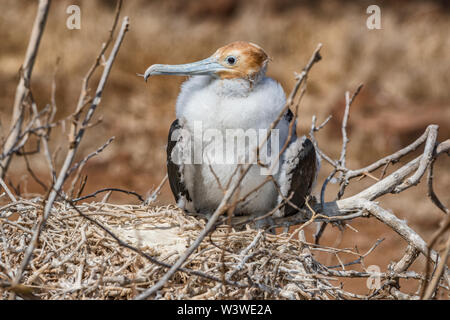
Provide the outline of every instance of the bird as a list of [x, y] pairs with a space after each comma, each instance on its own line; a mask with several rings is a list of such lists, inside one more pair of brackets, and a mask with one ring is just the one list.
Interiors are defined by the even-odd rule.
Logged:
[[[271, 57], [258, 45], [244, 41], [236, 41], [219, 48], [208, 58], [192, 63], [174, 65], [164, 64], [154, 64], [147, 68], [143, 76], [146, 82], [149, 77], [157, 75], [175, 75], [188, 77], [181, 87], [176, 104], [176, 118], [170, 127], [167, 146], [167, 170], [170, 187], [178, 206], [188, 214], [211, 215], [220, 204], [227, 187], [233, 179], [237, 179], [240, 163], [248, 161], [254, 153], [250, 150], [253, 133], [265, 132], [284, 110], [286, 103], [286, 95], [281, 85], [275, 80], [265, 75]], [[262, 170], [264, 166], [252, 162], [238, 189], [237, 203], [234, 209], [235, 216], [261, 216], [273, 211], [272, 217], [282, 217], [294, 214], [304, 205], [314, 186], [320, 167], [320, 158], [311, 140], [304, 136], [296, 137], [296, 122], [291, 111], [287, 109], [275, 128], [277, 135], [273, 134], [266, 142], [259, 136], [257, 140], [262, 144], [260, 154], [277, 154], [277, 160], [266, 162], [266, 173]], [[240, 145], [233, 146], [223, 151], [227, 142], [222, 143], [219, 137], [226, 137], [230, 131], [245, 136]], [[229, 156], [232, 151], [241, 156], [238, 160], [234, 153], [232, 161], [226, 162], [214, 161]], [[279, 166], [269, 174], [267, 167], [275, 163]], [[290, 122], [295, 121], [293, 129], [289, 130]], [[268, 174], [274, 179], [267, 179]]]

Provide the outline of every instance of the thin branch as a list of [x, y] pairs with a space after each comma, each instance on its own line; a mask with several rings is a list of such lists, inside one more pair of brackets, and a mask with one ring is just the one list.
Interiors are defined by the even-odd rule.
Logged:
[[0, 177], [0, 184], [3, 188], [13, 203], [17, 202], [17, 200], [11, 192], [5, 182], [1, 176]]
[[439, 258], [438, 254], [434, 251], [429, 249], [427, 245], [423, 239], [403, 221], [394, 215], [373, 202], [365, 200], [361, 200], [360, 204], [362, 208], [367, 210], [378, 219], [390, 227], [395, 231], [403, 238], [409, 243], [407, 244], [414, 246], [418, 250], [425, 256], [435, 263], [437, 263]]
[[75, 163], [73, 167], [69, 169], [66, 175], [66, 179], [70, 176], [73, 171], [77, 170], [77, 174], [76, 175], [73, 179], [71, 183], [71, 186], [68, 192], [68, 194], [73, 194], [76, 182], [77, 182], [80, 177], [82, 169], [83, 169], [86, 164], [92, 157], [96, 156], [102, 152], [110, 144], [114, 141], [115, 137], [111, 137], [111, 138], [95, 151], [86, 156], [84, 159], [79, 162]]
[[[431, 251], [437, 241], [441, 236], [443, 234], [450, 228], [450, 216], [446, 216], [443, 222], [440, 227], [432, 236], [429, 242], [428, 249], [430, 251]], [[429, 278], [430, 272], [430, 264], [426, 263], [425, 273], [426, 275], [424, 286], [422, 288], [421, 295], [422, 299], [425, 296], [426, 288], [428, 288], [431, 284], [427, 286], [427, 282]], [[443, 260], [446, 261], [446, 259]]]
[[100, 193], [111, 191], [120, 192], [125, 193], [129, 195], [133, 195], [137, 197], [141, 203], [145, 201], [143, 197], [139, 194], [134, 191], [130, 191], [118, 188], [103, 188], [101, 189], [96, 191], [88, 195], [82, 197], [76, 198], [71, 201], [76, 202], [78, 202], [89, 198], [93, 198], [94, 197]]
[[434, 165], [436, 158], [433, 158], [430, 164], [428, 169], [427, 182], [428, 189], [427, 194], [428, 196], [435, 205], [442, 211], [447, 214], [449, 214], [450, 210], [441, 202], [435, 193], [433, 187], [433, 175]]
[[[36, 225], [31, 242], [26, 251], [20, 267], [13, 282], [15, 285], [19, 284], [23, 276], [23, 272], [28, 264], [38, 240], [42, 229], [50, 214], [53, 204], [63, 185], [66, 179], [67, 175], [66, 175], [74, 159], [77, 149], [85, 130], [85, 126], [88, 125], [96, 108], [100, 102], [102, 94], [112, 66], [129, 25], [129, 20], [127, 16], [123, 20], [122, 26], [116, 40], [105, 67], [97, 88], [95, 97], [83, 121], [83, 125], [76, 134], [75, 138], [71, 145], [57, 179], [45, 203], [44, 211], [39, 222]], [[117, 17], [114, 22], [117, 23]]]
[[360, 264], [362, 260], [366, 257], [383, 241], [384, 241], [384, 238], [380, 238], [382, 239], [377, 239], [377, 240], [367, 252], [359, 257], [359, 258], [355, 260], [345, 264], [343, 264], [332, 266], [328, 266], [327, 268], [331, 269], [336, 268], [353, 265], [358, 264]]
[[[16, 145], [19, 136], [21, 132], [22, 122], [23, 121], [22, 106], [27, 94], [29, 87], [33, 68], [38, 51], [39, 46], [46, 23], [51, 0], [40, 0], [39, 3], [37, 13], [32, 30], [25, 57], [24, 62], [21, 68], [21, 74], [18, 86], [17, 85], [14, 103], [12, 111], [13, 113], [11, 123], [12, 132], [8, 137], [3, 148], [3, 154], [8, 154], [11, 149]], [[0, 161], [0, 177], [4, 177], [13, 155], [12, 154]]]
[[30, 164], [28, 160], [28, 158], [26, 154], [24, 154], [24, 158], [27, 170], [30, 174], [33, 179], [43, 188], [43, 189], [45, 193], [48, 189], [48, 188], [37, 176], [32, 169]]
[[445, 248], [440, 261], [432, 278], [430, 283], [427, 288], [423, 297], [424, 300], [427, 300], [431, 298], [434, 294], [444, 272], [447, 268], [446, 266], [447, 262], [450, 252], [450, 236], [449, 236], [446, 243]]
[[144, 203], [144, 205], [149, 205], [156, 200], [156, 199], [165, 183], [168, 181], [168, 175], [166, 172], [166, 174], [157, 187], [151, 194], [152, 195], [148, 196]]

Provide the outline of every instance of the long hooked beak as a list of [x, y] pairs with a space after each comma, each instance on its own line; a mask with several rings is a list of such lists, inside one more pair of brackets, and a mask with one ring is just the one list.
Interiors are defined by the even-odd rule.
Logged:
[[220, 64], [215, 57], [210, 57], [193, 63], [174, 65], [155, 64], [151, 66], [145, 71], [144, 78], [145, 82], [150, 76], [157, 75], [178, 75], [182, 76], [195, 75], [214, 75], [216, 72], [226, 70], [226, 67]]

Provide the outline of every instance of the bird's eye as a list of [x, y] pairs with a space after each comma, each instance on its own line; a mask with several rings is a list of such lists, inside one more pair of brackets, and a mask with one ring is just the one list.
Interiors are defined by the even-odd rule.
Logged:
[[237, 59], [235, 59], [237, 58], [233, 56], [229, 56], [226, 58], [226, 62], [230, 65], [234, 65], [235, 64]]

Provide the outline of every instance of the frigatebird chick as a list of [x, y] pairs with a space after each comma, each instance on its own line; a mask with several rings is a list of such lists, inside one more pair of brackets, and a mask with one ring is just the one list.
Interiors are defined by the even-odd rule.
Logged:
[[[259, 143], [264, 142], [267, 137], [267, 130], [279, 116], [286, 104], [285, 94], [279, 83], [265, 75], [270, 58], [262, 48], [253, 43], [237, 41], [220, 48], [211, 56], [198, 62], [176, 65], [154, 64], [146, 70], [144, 76], [145, 80], [154, 75], [171, 75], [190, 76], [182, 85], [176, 104], [176, 120], [172, 123], [169, 134], [167, 148], [167, 167], [170, 186], [179, 207], [189, 213], [211, 214], [216, 210], [224, 196], [224, 190], [229, 186], [231, 181], [238, 178], [243, 163], [256, 159], [255, 154], [260, 157], [265, 154], [269, 160], [262, 166], [256, 162], [250, 162], [251, 166], [241, 183], [234, 199], [242, 200], [235, 207], [235, 215], [263, 215], [275, 209], [274, 216], [286, 216], [296, 212], [296, 208], [302, 207], [315, 182], [320, 165], [319, 158], [311, 141], [304, 136], [297, 138], [294, 128], [289, 135], [289, 123], [295, 120], [290, 109], [285, 113], [259, 152], [255, 153]], [[285, 143], [289, 144], [279, 157]], [[271, 172], [274, 179], [266, 179]], [[266, 154], [276, 155], [275, 158]]]

